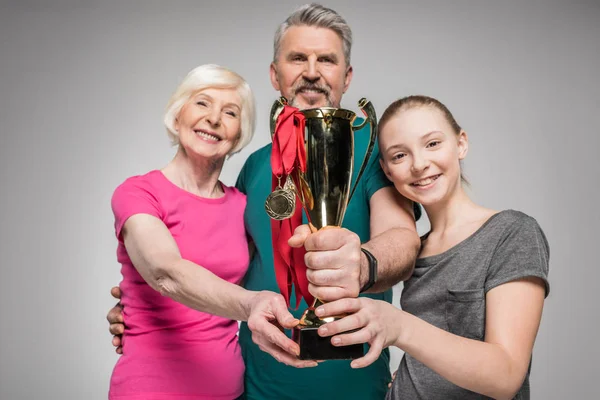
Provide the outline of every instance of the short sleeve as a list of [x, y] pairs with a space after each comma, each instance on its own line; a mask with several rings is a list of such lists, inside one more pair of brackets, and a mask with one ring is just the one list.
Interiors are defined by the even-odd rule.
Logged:
[[494, 252], [487, 275], [485, 285], [485, 292], [505, 283], [527, 277], [536, 277], [541, 278], [545, 285], [546, 297], [550, 290], [548, 279], [549, 267], [549, 247], [546, 237], [538, 223], [531, 217], [524, 215], [505, 230], [499, 244]]
[[[367, 199], [370, 199], [372, 195], [380, 189], [392, 185], [392, 183], [388, 180], [380, 166], [379, 159], [379, 147], [377, 142], [376, 142], [372, 153], [364, 172], [364, 176], [362, 178]], [[360, 164], [355, 167], [360, 168]]]
[[111, 205], [115, 220], [115, 232], [118, 240], [122, 241], [121, 231], [126, 221], [132, 216], [136, 214], [148, 214], [162, 219], [162, 214], [157, 197], [155, 196], [154, 191], [150, 184], [139, 179], [131, 178], [119, 185], [113, 194], [111, 201]]

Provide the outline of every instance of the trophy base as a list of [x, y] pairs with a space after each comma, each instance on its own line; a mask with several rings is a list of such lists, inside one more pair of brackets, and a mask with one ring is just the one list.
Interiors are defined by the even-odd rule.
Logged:
[[331, 337], [321, 337], [318, 333], [318, 326], [297, 325], [293, 328], [292, 339], [300, 346], [300, 354], [298, 358], [302, 360], [323, 360], [346, 359], [355, 359], [364, 356], [364, 351], [363, 344], [357, 344], [346, 346], [333, 346], [331, 343]]

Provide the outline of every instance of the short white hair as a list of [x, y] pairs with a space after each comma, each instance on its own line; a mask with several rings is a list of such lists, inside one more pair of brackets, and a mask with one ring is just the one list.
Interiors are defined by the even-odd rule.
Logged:
[[277, 63], [280, 51], [281, 42], [288, 29], [294, 26], [305, 26], [329, 29], [334, 31], [342, 40], [343, 52], [345, 58], [346, 66], [350, 65], [352, 42], [352, 32], [350, 27], [345, 20], [334, 10], [315, 3], [306, 4], [296, 9], [284, 22], [279, 25], [274, 37], [274, 55], [273, 62]]
[[239, 140], [229, 153], [230, 155], [238, 152], [244, 148], [251, 140], [253, 136], [255, 128], [255, 102], [253, 93], [248, 83], [238, 74], [224, 67], [213, 64], [206, 64], [197, 67], [190, 71], [177, 88], [169, 100], [164, 118], [164, 122], [169, 136], [173, 145], [179, 145], [179, 140], [178, 133], [175, 127], [175, 122], [184, 105], [199, 92], [208, 88], [227, 89], [235, 89], [240, 97], [241, 101], [241, 119]]

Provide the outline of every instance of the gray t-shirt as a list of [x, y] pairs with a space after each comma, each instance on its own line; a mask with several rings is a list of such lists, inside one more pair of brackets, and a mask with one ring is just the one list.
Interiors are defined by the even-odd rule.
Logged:
[[[540, 227], [533, 218], [515, 210], [506, 210], [493, 215], [473, 234], [452, 248], [438, 255], [417, 259], [413, 276], [405, 283], [401, 298], [401, 308], [437, 327], [460, 336], [483, 341], [485, 333], [485, 293], [499, 285], [525, 277], [539, 277], [546, 283], [546, 296], [550, 290], [547, 282], [549, 250], [546, 238]], [[445, 399], [483, 399], [487, 397], [459, 387], [451, 383], [406, 353], [401, 362], [396, 378], [385, 399]], [[529, 399], [529, 371], [515, 399]]]

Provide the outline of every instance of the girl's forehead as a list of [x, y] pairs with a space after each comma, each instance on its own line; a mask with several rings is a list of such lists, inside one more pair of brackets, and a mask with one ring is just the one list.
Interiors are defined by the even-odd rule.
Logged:
[[440, 111], [435, 108], [426, 106], [419, 106], [401, 110], [385, 124], [382, 130], [383, 134], [391, 133], [396, 134], [422, 135], [435, 130], [446, 131], [450, 127], [444, 116]]

